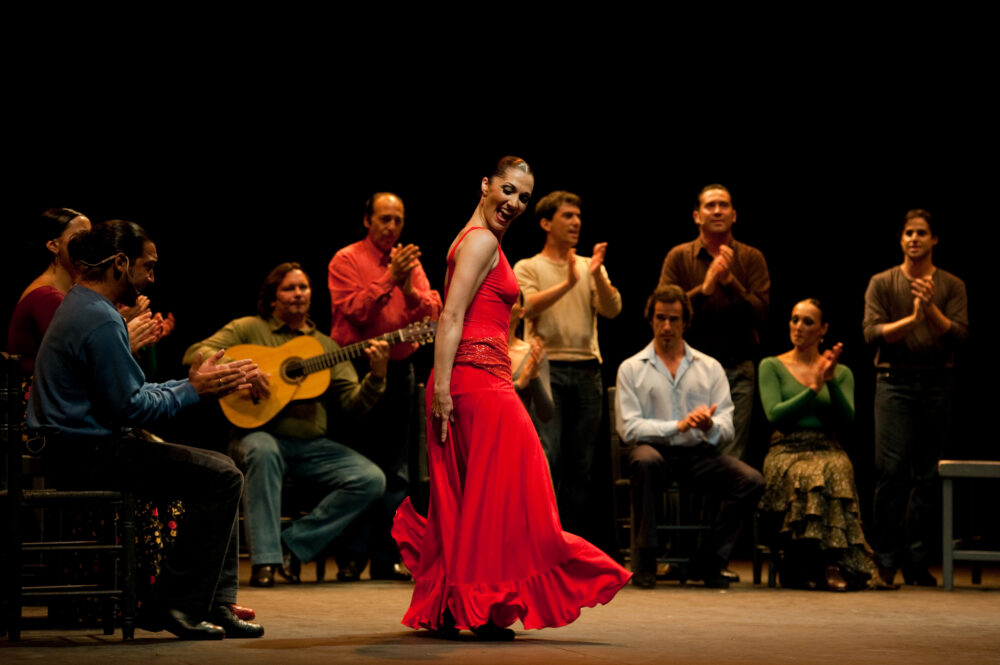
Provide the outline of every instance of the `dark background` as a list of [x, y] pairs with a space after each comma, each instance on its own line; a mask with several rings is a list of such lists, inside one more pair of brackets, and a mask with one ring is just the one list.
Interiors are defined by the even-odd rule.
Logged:
[[[993, 406], [992, 392], [980, 377], [990, 361], [986, 287], [993, 279], [997, 135], [993, 119], [970, 101], [940, 96], [931, 101], [883, 94], [876, 86], [831, 81], [769, 99], [732, 91], [674, 89], [668, 102], [641, 88], [604, 92], [593, 86], [561, 104], [521, 103], [505, 107], [503, 84], [458, 106], [435, 102], [381, 110], [347, 94], [319, 99], [302, 90], [260, 104], [252, 95], [210, 106], [198, 101], [221, 91], [196, 90], [184, 97], [143, 96], [133, 107], [92, 110], [83, 116], [40, 111], [17, 130], [4, 211], [2, 320], [6, 322], [22, 289], [44, 266], [23, 251], [37, 213], [53, 205], [77, 208], [95, 221], [119, 217], [141, 223], [156, 239], [160, 261], [149, 295], [156, 311], [175, 313], [178, 329], [159, 345], [157, 379], [180, 376], [182, 351], [233, 318], [253, 313], [259, 284], [271, 267], [287, 259], [301, 262], [313, 279], [313, 316], [321, 330], [329, 330], [330, 312], [324, 272], [335, 250], [361, 237], [362, 202], [375, 190], [392, 190], [404, 198], [407, 218], [402, 241], [419, 243], [431, 285], [442, 288], [445, 250], [477, 205], [480, 179], [504, 153], [525, 157], [536, 172], [535, 199], [553, 189], [569, 189], [583, 196], [582, 255], [598, 241], [609, 241], [606, 266], [625, 303], [619, 318], [599, 323], [606, 385], [613, 385], [617, 366], [651, 339], [641, 312], [668, 249], [697, 235], [690, 213], [695, 192], [710, 181], [729, 186], [738, 214], [734, 237], [763, 251], [772, 273], [771, 318], [762, 338], [764, 356], [788, 349], [787, 316], [793, 303], [808, 296], [821, 298], [832, 326], [826, 341], [844, 341], [842, 361], [856, 372], [857, 423], [847, 446], [856, 467], [863, 506], [868, 510], [871, 498], [873, 354], [860, 337], [864, 290], [871, 275], [902, 261], [895, 230], [907, 209], [923, 206], [934, 213], [940, 240], [934, 262], [967, 281], [972, 335], [962, 356], [952, 457], [997, 458], [984, 414]], [[527, 212], [503, 239], [510, 262], [538, 252], [545, 236]], [[175, 427], [175, 437], [219, 447], [213, 409], [199, 409]], [[758, 464], [766, 449], [767, 431], [758, 405], [751, 459]], [[430, 350], [419, 352], [421, 378], [430, 367]]]

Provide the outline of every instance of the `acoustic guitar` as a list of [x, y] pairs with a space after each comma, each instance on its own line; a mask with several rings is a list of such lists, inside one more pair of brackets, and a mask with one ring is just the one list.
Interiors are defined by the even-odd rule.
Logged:
[[227, 349], [226, 356], [235, 360], [252, 358], [263, 372], [270, 374], [270, 395], [266, 398], [252, 398], [248, 390], [237, 391], [220, 399], [220, 406], [227, 419], [235, 426], [246, 429], [257, 428], [267, 423], [292, 401], [318, 397], [326, 391], [330, 383], [329, 369], [340, 362], [361, 356], [371, 341], [385, 341], [392, 345], [402, 343], [424, 344], [433, 341], [438, 323], [424, 319], [401, 329], [343, 347], [333, 352], [325, 352], [319, 341], [308, 335], [299, 336], [277, 347], [248, 344], [237, 345]]

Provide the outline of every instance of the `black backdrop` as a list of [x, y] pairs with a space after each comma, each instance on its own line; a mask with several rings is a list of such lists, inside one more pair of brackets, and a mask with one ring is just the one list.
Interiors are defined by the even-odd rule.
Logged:
[[[963, 278], [968, 286], [973, 335], [963, 355], [954, 456], [996, 457], [983, 416], [993, 406], [990, 393], [973, 383], [988, 360], [984, 285], [991, 282], [991, 226], [996, 196], [993, 127], [952, 117], [936, 117], [932, 125], [892, 107], [878, 113], [859, 105], [841, 105], [838, 112], [819, 117], [791, 106], [764, 122], [676, 124], [657, 112], [597, 111], [570, 120], [547, 115], [508, 126], [501, 117], [482, 124], [444, 115], [404, 121], [353, 114], [350, 121], [334, 120], [327, 110], [207, 114], [180, 105], [167, 113], [96, 123], [35, 123], [15, 157], [4, 209], [2, 320], [6, 322], [21, 290], [42, 267], [22, 250], [36, 214], [50, 206], [71, 206], [98, 220], [123, 217], [143, 224], [157, 240], [160, 262], [150, 296], [156, 311], [175, 312], [178, 329], [160, 345], [158, 379], [182, 374], [179, 359], [187, 345], [210, 334], [231, 318], [253, 312], [259, 283], [272, 266], [287, 259], [302, 262], [314, 280], [313, 315], [321, 330], [328, 330], [330, 317], [324, 270], [334, 251], [360, 237], [363, 200], [375, 190], [394, 190], [406, 203], [407, 221], [402, 240], [421, 245], [425, 269], [436, 288], [442, 286], [445, 249], [478, 203], [479, 181], [499, 156], [509, 153], [525, 157], [536, 171], [536, 195], [567, 188], [584, 197], [581, 254], [598, 241], [609, 241], [606, 266], [625, 303], [619, 318], [599, 323], [606, 383], [612, 386], [617, 365], [649, 342], [649, 332], [640, 312], [668, 249], [697, 235], [690, 212], [694, 194], [707, 182], [722, 182], [731, 189], [739, 216], [734, 236], [763, 250], [772, 274], [772, 315], [762, 343], [765, 355], [788, 348], [786, 320], [792, 303], [807, 296], [824, 300], [832, 327], [827, 339], [845, 342], [843, 361], [856, 371], [858, 418], [850, 448], [865, 506], [871, 495], [871, 353], [861, 338], [863, 295], [869, 276], [901, 260], [895, 230], [907, 208], [924, 207], [934, 212], [941, 240], [935, 262]], [[539, 251], [544, 235], [527, 213], [510, 230], [503, 246], [511, 262]], [[203, 408], [180, 435], [192, 440], [211, 438], [198, 422], [211, 414]], [[767, 436], [758, 406], [754, 460], [762, 458]], [[419, 361], [429, 369], [430, 350], [423, 350]]]

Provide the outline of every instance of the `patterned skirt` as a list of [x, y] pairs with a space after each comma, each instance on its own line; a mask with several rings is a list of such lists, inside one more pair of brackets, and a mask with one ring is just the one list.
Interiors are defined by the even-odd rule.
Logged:
[[822, 430], [800, 430], [788, 433], [775, 432], [764, 465], [765, 490], [760, 505], [761, 511], [772, 514], [782, 541], [812, 541], [828, 561], [835, 560], [847, 574], [869, 587], [881, 584], [873, 558], [873, 552], [864, 537], [852, 464], [834, 435]]

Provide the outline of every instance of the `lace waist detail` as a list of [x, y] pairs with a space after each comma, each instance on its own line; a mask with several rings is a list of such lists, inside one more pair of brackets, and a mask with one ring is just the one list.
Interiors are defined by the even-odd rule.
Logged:
[[481, 369], [499, 378], [512, 382], [512, 375], [506, 339], [502, 337], [490, 337], [486, 338], [467, 338], [460, 341], [455, 357], [454, 363], [468, 365]]

